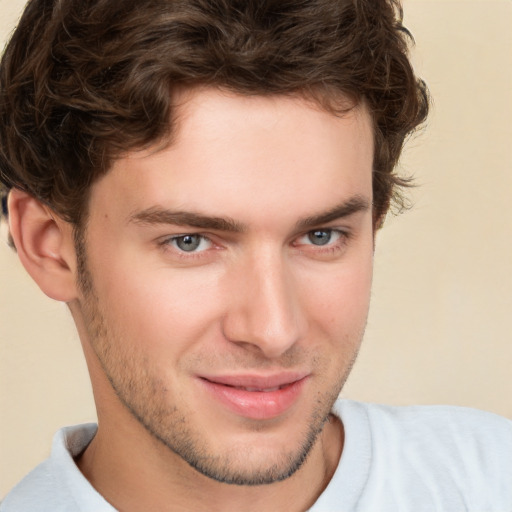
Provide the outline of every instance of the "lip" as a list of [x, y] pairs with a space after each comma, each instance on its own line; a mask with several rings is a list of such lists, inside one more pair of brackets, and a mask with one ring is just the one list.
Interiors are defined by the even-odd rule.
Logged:
[[250, 375], [199, 376], [199, 380], [210, 395], [228, 409], [238, 415], [251, 419], [259, 420], [272, 419], [284, 414], [299, 398], [305, 383], [308, 379], [308, 373], [282, 373], [262, 376]]

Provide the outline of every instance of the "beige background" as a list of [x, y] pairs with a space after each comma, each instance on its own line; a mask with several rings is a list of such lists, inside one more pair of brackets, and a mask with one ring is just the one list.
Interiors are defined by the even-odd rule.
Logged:
[[[355, 399], [396, 404], [427, 403], [450, 403], [490, 410], [512, 418], [512, 335], [510, 331], [512, 284], [512, 6], [511, 0], [491, 1], [405, 0], [405, 20], [418, 42], [413, 56], [418, 70], [429, 84], [436, 104], [426, 132], [409, 143], [401, 167], [415, 175], [420, 186], [410, 194], [415, 208], [402, 216], [389, 219], [378, 239], [372, 308], [365, 342], [358, 363], [343, 395]], [[24, 273], [15, 256], [5, 245], [5, 225], [0, 246], [0, 497], [34, 465], [48, 455], [53, 432], [63, 425], [93, 420], [95, 416], [87, 374], [73, 326], [65, 306], [46, 299]], [[7, 38], [23, 5], [24, 0], [0, 0], [0, 39]]]

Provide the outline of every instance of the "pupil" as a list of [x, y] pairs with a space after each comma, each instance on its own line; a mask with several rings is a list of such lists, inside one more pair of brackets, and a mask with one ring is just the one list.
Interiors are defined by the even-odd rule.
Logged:
[[176, 241], [177, 246], [184, 251], [190, 252], [196, 250], [200, 243], [200, 237], [196, 235], [188, 235], [178, 238]]
[[317, 231], [314, 231], [309, 234], [308, 237], [311, 242], [316, 245], [323, 245], [327, 244], [330, 240], [331, 236], [331, 232], [326, 230], [321, 230]]

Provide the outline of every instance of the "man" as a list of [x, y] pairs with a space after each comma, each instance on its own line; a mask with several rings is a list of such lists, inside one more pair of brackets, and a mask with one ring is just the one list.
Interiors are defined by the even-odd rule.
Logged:
[[312, 0], [307, 2], [170, 0], [109, 1], [101, 0], [30, 1], [4, 56], [0, 73], [0, 171], [8, 198], [9, 234], [24, 266], [46, 295], [68, 304], [80, 335], [91, 378], [99, 423], [64, 429], [56, 435], [51, 457], [31, 473], [5, 499], [0, 510], [167, 511], [253, 511], [450, 510], [499, 511], [512, 509], [512, 425], [508, 420], [471, 410], [437, 407], [399, 409], [336, 400], [359, 349], [368, 310], [375, 234], [401, 181], [393, 172], [406, 136], [424, 120], [428, 109], [427, 90], [414, 76], [406, 54], [407, 40], [397, 3], [381, 1]]

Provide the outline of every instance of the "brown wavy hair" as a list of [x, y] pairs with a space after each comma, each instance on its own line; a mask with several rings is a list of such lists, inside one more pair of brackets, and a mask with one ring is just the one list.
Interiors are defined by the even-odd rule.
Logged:
[[0, 66], [0, 175], [4, 196], [11, 187], [21, 188], [39, 199], [68, 221], [79, 226], [86, 216], [89, 188], [123, 152], [171, 140], [174, 110], [172, 89], [195, 85], [215, 86], [246, 95], [305, 94], [333, 113], [340, 113], [342, 97], [367, 104], [373, 120], [375, 146], [373, 183], [375, 219], [382, 217], [406, 181], [393, 173], [406, 137], [426, 119], [429, 103], [426, 85], [415, 76], [407, 55], [412, 38], [402, 24], [402, 8], [396, 0], [30, 0], [4, 53]]

